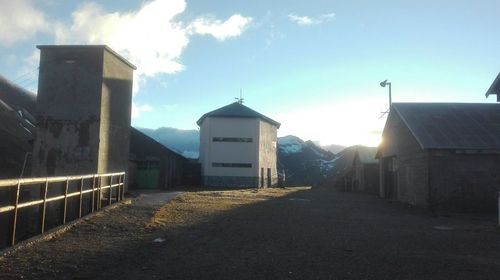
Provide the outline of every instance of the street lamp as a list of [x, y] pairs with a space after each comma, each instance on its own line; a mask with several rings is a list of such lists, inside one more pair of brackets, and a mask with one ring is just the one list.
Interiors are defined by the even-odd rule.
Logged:
[[381, 88], [382, 87], [386, 87], [387, 84], [389, 87], [389, 112], [392, 106], [391, 88], [391, 82], [388, 82], [388, 80], [386, 80], [380, 83]]

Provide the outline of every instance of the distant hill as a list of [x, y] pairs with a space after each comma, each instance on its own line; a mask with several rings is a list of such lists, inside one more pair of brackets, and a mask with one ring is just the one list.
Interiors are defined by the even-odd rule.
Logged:
[[352, 170], [353, 163], [356, 150], [359, 151], [361, 155], [375, 155], [377, 148], [375, 147], [368, 147], [360, 145], [354, 145], [356, 146], [351, 146], [344, 149], [337, 154], [331, 167], [328, 171], [326, 180], [321, 184], [324, 186], [332, 187], [336, 186], [339, 182], [346, 174]]
[[332, 145], [321, 145], [321, 149], [322, 148], [327, 151], [329, 151], [335, 154], [339, 153], [340, 152], [346, 148], [346, 146], [334, 144], [330, 144]]
[[199, 154], [199, 130], [184, 130], [175, 128], [167, 127], [162, 127], [157, 129], [153, 129], [143, 128], [137, 127], [137, 129], [170, 149], [175, 151], [181, 154], [185, 157], [190, 158], [198, 158]]
[[327, 176], [334, 163], [335, 158], [335, 154], [325, 150], [315, 144], [311, 141], [305, 141], [295, 136], [290, 135], [278, 138], [278, 171], [281, 173], [285, 173], [287, 185], [313, 185], [318, 183], [325, 179]]

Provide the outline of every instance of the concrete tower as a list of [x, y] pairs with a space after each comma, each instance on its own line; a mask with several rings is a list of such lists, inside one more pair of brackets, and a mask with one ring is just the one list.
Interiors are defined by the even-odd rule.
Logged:
[[38, 129], [33, 151], [33, 176], [52, 176], [86, 174], [126, 171], [128, 162], [133, 72], [136, 67], [105, 45], [83, 46], [70, 46], [36, 46], [41, 50], [37, 102], [37, 115]]

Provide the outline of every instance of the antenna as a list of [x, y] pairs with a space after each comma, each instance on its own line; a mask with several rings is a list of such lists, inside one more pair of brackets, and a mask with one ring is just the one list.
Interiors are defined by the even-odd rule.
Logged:
[[238, 103], [243, 104], [244, 102], [244, 98], [242, 96], [242, 90], [240, 87], [240, 94], [239, 98], [234, 98], [236, 99]]

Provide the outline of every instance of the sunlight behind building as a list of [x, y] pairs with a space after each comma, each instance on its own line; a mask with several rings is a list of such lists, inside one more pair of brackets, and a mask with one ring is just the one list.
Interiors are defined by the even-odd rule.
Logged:
[[361, 99], [335, 103], [329, 102], [319, 106], [315, 106], [305, 107], [300, 110], [290, 113], [280, 114], [275, 117], [281, 119], [283, 124], [279, 131], [279, 136], [293, 134], [305, 140], [319, 141], [321, 145], [338, 144], [346, 146], [356, 145], [377, 146], [381, 141], [381, 135], [385, 122], [386, 116], [381, 117], [381, 112], [384, 111], [383, 105], [378, 107], [379, 100]]

